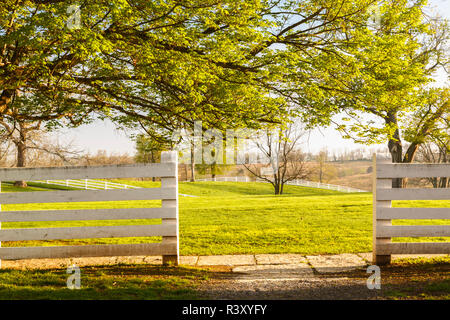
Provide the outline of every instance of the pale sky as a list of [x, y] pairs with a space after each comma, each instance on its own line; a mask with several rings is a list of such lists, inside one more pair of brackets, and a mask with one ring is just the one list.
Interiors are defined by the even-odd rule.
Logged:
[[[75, 145], [88, 152], [95, 153], [99, 150], [104, 150], [110, 153], [129, 153], [131, 156], [135, 151], [133, 142], [128, 138], [126, 133], [116, 130], [113, 124], [109, 121], [98, 121], [92, 124], [81, 126], [79, 128], [67, 130], [61, 130], [59, 136], [64, 139], [73, 141]], [[351, 140], [343, 139], [337, 131], [332, 128], [315, 129], [310, 135], [307, 143], [304, 147], [304, 151], [315, 153], [325, 148], [332, 152], [347, 149], [354, 149], [364, 147], [363, 145], [353, 143]], [[434, 11], [447, 18], [450, 19], [450, 0], [432, 0], [428, 2], [435, 8]], [[446, 75], [442, 71], [438, 76], [437, 83], [448, 82]]]

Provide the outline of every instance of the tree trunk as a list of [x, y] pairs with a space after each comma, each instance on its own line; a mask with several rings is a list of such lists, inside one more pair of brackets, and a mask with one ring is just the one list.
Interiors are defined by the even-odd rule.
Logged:
[[274, 191], [275, 195], [279, 195], [280, 193], [280, 186], [277, 181], [275, 181], [274, 186]]
[[191, 147], [191, 163], [190, 161], [191, 169], [191, 177], [190, 181], [193, 182], [195, 182], [195, 165], [194, 148], [194, 144], [192, 144]]
[[[155, 159], [153, 151], [150, 152], [151, 156], [151, 163], [155, 163]], [[156, 177], [152, 177], [152, 182], [155, 182], [156, 181]]]
[[273, 182], [271, 182], [274, 188], [274, 193], [275, 195], [279, 194], [279, 186], [277, 182], [277, 178], [275, 172], [273, 175]]
[[319, 169], [319, 183], [322, 183], [323, 177], [323, 164], [324, 163], [320, 162]]
[[282, 186], [281, 186], [279, 174], [275, 173], [274, 176], [274, 183], [273, 183], [275, 195], [277, 195], [281, 194], [281, 192]]
[[[406, 151], [402, 161], [404, 163], [411, 163], [413, 162], [417, 152], [419, 148], [419, 144], [417, 143], [412, 143], [408, 148]], [[403, 178], [402, 185], [403, 189], [407, 187], [408, 178]]]
[[212, 179], [215, 179], [216, 177], [216, 172], [217, 166], [216, 162], [212, 162], [214, 163], [211, 166], [211, 175]]
[[448, 178], [446, 177], [441, 177], [440, 184], [440, 188], [446, 188], [448, 183]]
[[[390, 153], [391, 155], [392, 163], [402, 163], [402, 146], [401, 141], [397, 140], [393, 140], [391, 139], [388, 144]], [[392, 179], [392, 188], [402, 188], [403, 186], [403, 178], [396, 178]]]
[[434, 178], [429, 178], [429, 182], [430, 180], [433, 186], [433, 188], [438, 188], [439, 181], [438, 178], [432, 177]]
[[[16, 144], [17, 150], [17, 160], [16, 167], [21, 168], [25, 167], [26, 165], [26, 150], [25, 139], [22, 139], [22, 141], [20, 141]], [[27, 185], [26, 181], [16, 181], [13, 186], [25, 188], [27, 187]]]
[[[403, 161], [402, 157], [403, 153], [403, 148], [398, 127], [397, 119], [395, 114], [390, 114], [386, 120], [387, 124], [396, 125], [397, 127], [392, 138], [389, 139], [388, 144], [388, 148], [392, 159], [392, 163], [402, 163]], [[403, 188], [403, 178], [393, 178], [392, 181], [392, 188]]]

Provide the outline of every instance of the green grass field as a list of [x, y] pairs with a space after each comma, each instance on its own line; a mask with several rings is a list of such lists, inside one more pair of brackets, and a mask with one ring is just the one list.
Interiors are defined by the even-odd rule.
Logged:
[[86, 266], [82, 268], [81, 289], [77, 290], [70, 290], [66, 288], [67, 274], [65, 268], [36, 270], [31, 269], [19, 270], [0, 269], [0, 300], [25, 300], [29, 299], [38, 300], [90, 299], [99, 300], [109, 299], [142, 300], [196, 299], [197, 295], [195, 289], [200, 282], [208, 279], [212, 273], [205, 269], [185, 267], [167, 267], [143, 264], [118, 264], [111, 266]]
[[[196, 198], [180, 196], [180, 249], [182, 255], [196, 254], [201, 255], [218, 254], [279, 253], [324, 254], [366, 252], [371, 251], [372, 233], [372, 195], [368, 193], [356, 193], [350, 194], [318, 189], [293, 186], [286, 186], [285, 194], [280, 196], [273, 195], [271, 185], [262, 183], [210, 182], [181, 182], [179, 188], [180, 193], [198, 196]], [[17, 210], [115, 208], [159, 206], [161, 201], [121, 201], [115, 202], [3, 205], [2, 210]], [[109, 225], [127, 225], [160, 223], [159, 219], [149, 220], [90, 221], [52, 222], [3, 223], [2, 228], [16, 228]], [[152, 238], [124, 238], [41, 241], [3, 242], [3, 246], [62, 245], [75, 244], [133, 243], [161, 241], [157, 236]], [[450, 201], [417, 201], [411, 202], [400, 201], [394, 202], [394, 206], [450, 207]], [[447, 224], [447, 220], [423, 220], [421, 221], [394, 221], [394, 224]], [[122, 180], [119, 182], [146, 187], [158, 187], [160, 183]], [[448, 238], [417, 238], [415, 239], [399, 239], [396, 241], [448, 241]], [[19, 191], [15, 187], [3, 183], [2, 192]], [[37, 191], [46, 190], [43, 185], [34, 185], [25, 191]]]
[[[180, 193], [194, 195], [198, 197], [180, 197], [180, 246], [182, 255], [196, 254], [289, 253], [309, 254], [366, 252], [371, 250], [372, 228], [372, 195], [368, 193], [347, 194], [324, 190], [291, 186], [286, 186], [286, 193], [281, 196], [274, 196], [270, 185], [260, 183], [208, 182], [180, 183]], [[0, 269], [0, 299], [194, 299], [198, 298], [197, 288], [200, 284], [220, 276], [220, 272], [206, 268], [168, 267], [149, 265], [117, 264], [119, 265], [83, 267], [81, 290], [70, 290], [66, 288], [67, 274], [65, 268], [38, 270], [26, 270]], [[448, 265], [447, 259], [442, 266], [434, 263], [410, 267], [401, 265], [395, 265], [383, 273], [389, 288], [386, 299], [448, 299], [448, 281], [442, 279]], [[3, 205], [2, 210], [21, 210], [117, 208], [159, 206], [161, 201], [123, 201], [114, 202]], [[2, 223], [2, 228], [16, 228], [140, 224], [160, 223], [160, 219], [149, 220], [94, 221]], [[3, 242], [1, 246], [21, 246], [149, 242], [160, 241], [160, 238], [116, 238], [112, 239], [84, 239], [76, 240]], [[394, 206], [431, 206], [450, 207], [450, 201], [417, 201], [412, 202], [395, 202]], [[2, 192], [33, 191], [48, 191], [45, 185], [34, 184], [25, 190], [3, 183]], [[158, 187], [160, 183], [129, 181], [120, 182], [147, 187]], [[354, 274], [365, 282], [367, 275], [363, 269]], [[441, 241], [447, 238], [430, 238], [423, 241]], [[408, 221], [427, 224], [432, 221]], [[433, 221], [442, 225], [447, 221]], [[410, 283], [410, 279], [415, 280], [413, 287]], [[406, 223], [397, 220], [395, 224]]]

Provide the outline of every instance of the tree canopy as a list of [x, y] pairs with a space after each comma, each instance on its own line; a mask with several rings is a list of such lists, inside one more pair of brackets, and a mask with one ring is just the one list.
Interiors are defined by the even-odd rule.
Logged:
[[[328, 54], [321, 55], [320, 59], [326, 67], [316, 76], [324, 89], [327, 106], [317, 109], [328, 114], [336, 114], [344, 112], [345, 116], [336, 123], [337, 128], [347, 137], [364, 144], [383, 143], [387, 141], [393, 162], [412, 162], [418, 147], [432, 131], [437, 120], [445, 111], [450, 109], [450, 102], [448, 98], [448, 88], [430, 89], [433, 79], [433, 75], [440, 67], [448, 68], [449, 58], [448, 51], [449, 29], [446, 21], [427, 16], [424, 12], [426, 1], [421, 0], [413, 1], [403, 0], [399, 1], [384, 1], [379, 7], [377, 24], [363, 28], [356, 28], [350, 31], [355, 42], [348, 42], [340, 65], [329, 62]], [[411, 121], [412, 114], [421, 120]], [[409, 148], [405, 148], [404, 141], [410, 142]]]
[[[9, 117], [17, 121], [45, 121], [48, 127], [61, 125], [63, 118], [73, 125], [93, 120], [93, 116], [108, 117], [117, 123], [130, 126], [143, 121], [145, 126], [171, 130], [189, 125], [197, 120], [202, 121], [204, 128], [257, 128], [264, 124], [279, 124], [297, 114], [308, 124], [329, 124], [334, 114], [344, 111], [357, 122], [350, 125], [339, 124], [339, 130], [356, 134], [360, 142], [371, 143], [387, 138], [390, 142], [390, 149], [398, 148], [399, 119], [426, 103], [420, 89], [427, 84], [436, 67], [447, 62], [442, 44], [448, 37], [446, 25], [424, 20], [424, 0], [377, 1], [371, 0], [166, 0], [162, 1], [150, 0], [82, 0], [75, 9], [72, 1], [54, 0], [5, 0], [0, 3], [0, 117]], [[384, 121], [382, 127], [360, 118], [360, 114], [369, 114]], [[374, 6], [378, 23], [373, 25]]]
[[[321, 0], [294, 1], [290, 0], [167, 0], [163, 1], [87, 0], [79, 2], [80, 25], [73, 26], [73, 1], [51, 0], [4, 0], [0, 5], [0, 115], [14, 115], [16, 119], [43, 120], [55, 125], [63, 117], [75, 124], [89, 120], [89, 114], [95, 114], [125, 123], [139, 119], [169, 129], [194, 120], [202, 120], [206, 127], [242, 126], [250, 127], [265, 123], [281, 122], [287, 115], [286, 103], [305, 104], [305, 96], [316, 96], [321, 94], [320, 88], [311, 76], [313, 70], [321, 67], [314, 58], [320, 53], [326, 53], [335, 66], [352, 31], [366, 21], [373, 1]], [[18, 110], [13, 108], [16, 99], [25, 99]]]

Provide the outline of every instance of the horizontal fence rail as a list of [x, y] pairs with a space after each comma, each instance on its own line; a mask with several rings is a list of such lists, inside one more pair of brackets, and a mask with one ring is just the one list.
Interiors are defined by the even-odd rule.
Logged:
[[[163, 263], [178, 264], [179, 259], [178, 224], [178, 186], [177, 157], [176, 152], [163, 152], [161, 159], [162, 163], [154, 164], [125, 165], [90, 167], [37, 168], [17, 169], [0, 169], [0, 181], [28, 180], [45, 181], [49, 179], [64, 179], [71, 182], [70, 178], [103, 178], [107, 179], [129, 177], [161, 177], [161, 188], [119, 188], [113, 184], [108, 188], [94, 190], [19, 192], [0, 193], [0, 204], [7, 204], [115, 201], [154, 200], [161, 200], [161, 207], [112, 209], [64, 210], [42, 210], [0, 211], [0, 222], [25, 222], [40, 221], [44, 222], [61, 221], [153, 219], [160, 219], [161, 223], [150, 224], [76, 227], [8, 228], [0, 229], [0, 259], [7, 260], [39, 258], [92, 257], [130, 255], [163, 255]], [[34, 241], [113, 238], [120, 237], [162, 237], [162, 243], [60, 246], [10, 247], [1, 247], [1, 242]]]
[[172, 177], [177, 165], [176, 163], [150, 163], [146, 164], [134, 164], [118, 165], [96, 166], [57, 167], [27, 168], [0, 168], [0, 176], [3, 181], [14, 181], [21, 180], [30, 181], [37, 180], [82, 179], [101, 179], [105, 178], [109, 179], [128, 178], [141, 177], [145, 178], [158, 177]]
[[39, 247], [10, 247], [0, 248], [0, 255], [6, 260], [32, 259], [41, 257], [52, 258], [88, 257], [128, 256], [161, 255], [165, 256], [168, 252], [173, 254], [177, 249], [177, 244], [175, 243], [166, 244], [158, 243], [146, 243], [142, 244], [127, 244], [105, 245], [87, 245], [65, 246]]
[[175, 199], [178, 197], [173, 188], [141, 188], [143, 189], [131, 190], [110, 190], [74, 191], [46, 191], [3, 193], [0, 194], [0, 203], [5, 204], [43, 203], [72, 202], [112, 201], [142, 200]]
[[378, 245], [377, 252], [380, 255], [405, 254], [415, 254], [419, 253], [436, 254], [448, 253], [450, 250], [450, 243], [436, 242], [432, 243], [416, 242], [416, 243], [413, 242], [409, 243], [396, 243], [382, 244]]
[[382, 179], [389, 178], [415, 178], [438, 177], [450, 177], [450, 168], [449, 164], [392, 164], [394, 163], [386, 164], [386, 163], [376, 169], [376, 173], [378, 178]]
[[16, 211], [0, 212], [0, 221], [5, 222], [23, 222], [46, 221], [74, 221], [97, 220], [114, 220], [147, 219], [170, 218], [176, 218], [175, 212], [169, 208], [161, 208], [138, 208], [116, 209], [102, 209], [80, 210], [54, 210]]
[[123, 226], [99, 226], [77, 227], [47, 228], [31, 228], [9, 229], [3, 229], [0, 233], [0, 241], [16, 241], [39, 240], [75, 239], [104, 238], [131, 237], [173, 236], [176, 236], [176, 230], [175, 225], [171, 226], [167, 225], [127, 225]]
[[450, 219], [450, 208], [392, 208], [392, 200], [450, 200], [450, 188], [392, 188], [392, 179], [403, 178], [450, 177], [450, 164], [392, 164], [388, 160], [378, 159], [374, 154], [373, 213], [373, 264], [381, 265], [390, 263], [392, 254], [450, 254], [450, 242], [392, 242], [392, 238], [401, 237], [450, 237], [450, 225], [392, 225], [392, 220], [399, 219], [411, 220], [438, 219]]

